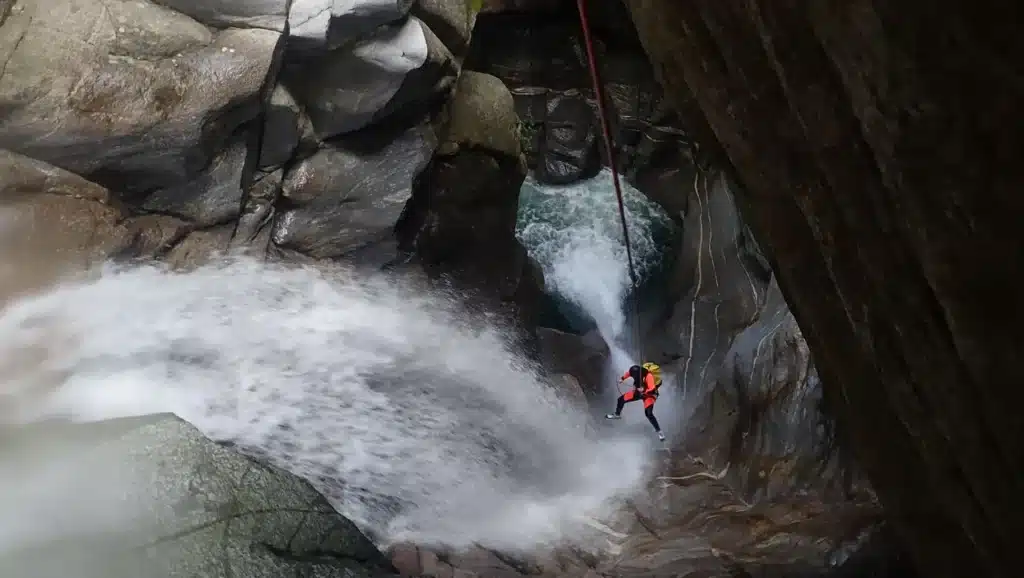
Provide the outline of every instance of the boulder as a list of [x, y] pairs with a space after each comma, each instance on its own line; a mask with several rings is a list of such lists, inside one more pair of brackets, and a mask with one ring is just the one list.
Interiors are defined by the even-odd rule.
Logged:
[[207, 169], [185, 183], [160, 189], [148, 196], [142, 204], [142, 210], [171, 215], [189, 221], [200, 228], [235, 221], [241, 213], [244, 192], [243, 187], [246, 183], [245, 171], [251, 148], [250, 135], [242, 134], [231, 141], [211, 161]]
[[[84, 578], [112, 578], [146, 576], [273, 576], [294, 575], [346, 578], [381, 578], [395, 575], [393, 566], [351, 522], [334, 511], [326, 499], [307, 482], [281, 470], [258, 463], [210, 441], [189, 424], [171, 415], [156, 415], [79, 425], [51, 424], [4, 431], [5, 443], [0, 455], [6, 473], [1, 483], [5, 513], [18, 521], [18, 533], [5, 534], [0, 564], [12, 573], [29, 578], [71, 574]], [[47, 523], [33, 523], [43, 515]]]
[[[574, 2], [499, 0], [489, 3], [474, 26], [474, 41], [466, 58], [466, 67], [497, 76], [511, 89], [521, 121], [520, 132], [529, 166], [538, 180], [552, 184], [566, 184], [593, 176], [607, 160], [597, 116], [597, 110]], [[618, 169], [633, 184], [675, 216], [680, 211], [678, 189], [693, 186], [692, 142], [677, 116], [663, 102], [661, 90], [620, 1], [594, 3], [589, 12], [613, 136]]]
[[374, 34], [352, 46], [344, 46], [329, 52], [309, 55], [297, 52], [290, 56], [283, 71], [282, 81], [309, 115], [315, 132], [321, 140], [361, 129], [385, 117], [400, 112], [408, 119], [419, 115], [444, 94], [454, 81], [457, 71], [448, 50], [420, 20], [410, 17], [401, 22], [378, 29]]
[[41, 288], [55, 281], [64, 274], [83, 271], [103, 260], [123, 240], [122, 211], [105, 188], [50, 165], [8, 151], [0, 150], [0, 213], [3, 217], [0, 234], [0, 303], [29, 291]]
[[472, 10], [468, 0], [419, 0], [412, 6], [411, 13], [427, 25], [437, 36], [451, 52], [456, 59], [461, 61], [469, 49], [470, 39], [478, 13]]
[[288, 19], [290, 40], [296, 50], [333, 50], [383, 25], [401, 20], [406, 14], [415, 0], [292, 0]]
[[162, 258], [174, 268], [194, 267], [227, 250], [235, 231], [233, 223], [199, 231], [192, 224], [168, 215], [132, 215], [107, 189], [51, 165], [0, 149], [0, 213], [3, 217], [0, 237], [0, 302], [43, 288], [68, 276], [86, 274], [110, 260]]
[[547, 100], [544, 123], [544, 130], [538, 153], [544, 161], [535, 168], [535, 177], [540, 182], [548, 184], [566, 184], [593, 177], [598, 173], [602, 165], [598, 145], [600, 125], [583, 96], [577, 91], [571, 90], [560, 94], [556, 94]]
[[278, 84], [273, 91], [265, 112], [259, 159], [259, 167], [265, 170], [281, 167], [297, 153], [305, 157], [316, 151], [319, 145], [310, 120], [286, 87]]
[[556, 374], [567, 374], [579, 381], [578, 385], [590, 400], [598, 401], [604, 389], [603, 375], [610, 351], [604, 340], [596, 330], [582, 336], [544, 327], [537, 329], [541, 362], [548, 372]]
[[284, 33], [288, 15], [289, 0], [151, 0], [155, 3], [170, 8], [187, 15], [204, 24], [216, 28], [262, 28]]
[[36, 196], [51, 195], [73, 198], [85, 202], [93, 202], [114, 208], [119, 203], [106, 188], [67, 171], [38, 160], [8, 150], [0, 149], [0, 196], [0, 201], [9, 204], [31, 199]]
[[581, 412], [588, 412], [589, 402], [585, 389], [576, 376], [566, 373], [559, 373], [552, 376], [551, 381], [553, 386], [560, 397], [569, 402], [570, 406]]
[[469, 289], [483, 301], [497, 302], [511, 308], [521, 324], [528, 329], [535, 327], [543, 293], [543, 275], [515, 236], [519, 194], [526, 170], [513, 134], [513, 102], [504, 86], [486, 75], [466, 72], [462, 75], [448, 108], [449, 121], [439, 153], [415, 183], [413, 196], [397, 227], [399, 247], [415, 256], [433, 278], [449, 278], [463, 289]]
[[165, 216], [129, 216], [119, 201], [104, 187], [46, 163], [0, 149], [0, 302], [43, 288], [65, 276], [84, 273], [115, 256], [156, 256], [186, 233], [187, 223]]
[[142, 260], [165, 255], [196, 228], [192, 225], [171, 216], [155, 214], [144, 214], [131, 217], [125, 222], [128, 232], [126, 242], [112, 254], [112, 258], [122, 261], [135, 260]]
[[278, 247], [294, 250], [318, 258], [334, 258], [392, 241], [394, 227], [412, 193], [415, 178], [428, 163], [435, 146], [432, 128], [426, 125], [417, 125], [406, 129], [368, 130], [330, 141], [319, 152], [297, 164], [285, 175], [282, 194], [291, 208], [279, 214], [274, 223], [273, 240]]
[[1024, 48], [1016, 27], [1022, 16], [1020, 4], [938, 1], [910, 16], [906, 5], [891, 3], [814, 4], [756, 1], [739, 4], [711, 1], [667, 3], [657, 0], [627, 0], [642, 40], [668, 90], [709, 154], [730, 165], [744, 186], [738, 197], [756, 235], [773, 257], [779, 284], [813, 353], [825, 394], [896, 530], [906, 542], [922, 574], [936, 578], [970, 576], [1019, 576], [1018, 539], [1024, 532], [1024, 518], [1017, 514], [1024, 485], [1024, 387], [1020, 353], [1024, 348], [1024, 315], [1019, 293], [1024, 237], [1021, 232], [1024, 133], [1014, 121], [1024, 97], [1013, 63]]
[[655, 114], [650, 120], [650, 124], [640, 129], [630, 155], [624, 155], [624, 163], [620, 170], [627, 181], [653, 201], [661, 205], [670, 216], [677, 217], [689, 211], [688, 196], [680, 193], [695, 186], [697, 172], [695, 147], [689, 145], [689, 137], [679, 125], [679, 120], [672, 115]]
[[461, 269], [467, 267], [501, 287], [500, 294], [510, 296], [516, 292], [528, 261], [525, 251], [515, 238], [514, 229], [519, 188], [526, 171], [520, 162], [505, 158], [499, 159], [483, 151], [465, 151], [455, 155], [436, 158], [417, 182], [412, 203], [398, 226], [403, 245], [413, 248], [424, 262], [439, 266], [446, 264]]
[[518, 120], [512, 95], [499, 79], [490, 75], [466, 70], [460, 75], [455, 92], [448, 109], [449, 117], [448, 131], [446, 141], [461, 147], [480, 148], [516, 159], [521, 153], [520, 141], [518, 137]]
[[227, 253], [231, 245], [232, 235], [234, 227], [230, 225], [224, 225], [213, 228], [200, 230], [192, 230], [182, 237], [161, 256], [163, 261], [167, 263], [172, 269], [187, 271], [209, 263], [213, 260]]
[[101, 2], [97, 0], [42, 0], [17, 4], [0, 27], [0, 59], [6, 63], [0, 85], [0, 145], [84, 176], [119, 193], [134, 197], [195, 181], [243, 123], [259, 114], [265, 81], [274, 66], [281, 34], [272, 30], [254, 29], [213, 32], [190, 17], [150, 2]]

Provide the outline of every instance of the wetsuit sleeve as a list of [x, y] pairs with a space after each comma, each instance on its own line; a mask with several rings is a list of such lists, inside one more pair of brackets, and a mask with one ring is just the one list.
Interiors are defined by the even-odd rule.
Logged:
[[624, 373], [620, 379], [620, 381], [623, 381], [630, 377], [628, 370]]

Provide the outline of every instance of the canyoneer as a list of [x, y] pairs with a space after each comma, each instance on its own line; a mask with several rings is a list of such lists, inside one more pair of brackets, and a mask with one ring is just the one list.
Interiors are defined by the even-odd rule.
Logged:
[[664, 442], [665, 437], [653, 412], [653, 408], [659, 394], [659, 389], [662, 383], [660, 366], [651, 362], [647, 362], [642, 365], [632, 365], [620, 379], [620, 384], [629, 379], [633, 379], [633, 388], [618, 397], [615, 413], [605, 415], [606, 419], [620, 419], [622, 410], [625, 404], [633, 401], [642, 400], [646, 417], [653, 427], [659, 439]]

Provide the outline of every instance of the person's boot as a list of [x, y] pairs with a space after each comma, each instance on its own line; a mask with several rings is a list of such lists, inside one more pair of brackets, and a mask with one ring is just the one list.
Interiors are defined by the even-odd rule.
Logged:
[[612, 413], [608, 414], [606, 414], [605, 418], [608, 419], [621, 419], [621, 415]]
[[660, 441], [665, 441], [666, 438], [664, 434], [660, 431], [656, 432], [658, 437]]

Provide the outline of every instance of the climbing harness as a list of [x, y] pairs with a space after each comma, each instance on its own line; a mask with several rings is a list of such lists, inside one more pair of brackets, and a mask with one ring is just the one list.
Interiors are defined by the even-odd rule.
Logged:
[[[577, 0], [577, 5], [595, 98], [610, 169], [612, 174], [614, 188], [616, 195], [626, 254], [628, 269], [633, 291], [639, 288], [638, 279], [634, 265], [621, 186], [615, 160], [615, 155], [609, 122], [605, 107], [605, 97], [596, 62], [594, 46], [586, 13], [585, 0]], [[633, 327], [638, 359], [643, 359], [643, 347], [640, 339], [639, 320], [639, 309], [636, 295], [633, 295]]]

